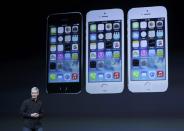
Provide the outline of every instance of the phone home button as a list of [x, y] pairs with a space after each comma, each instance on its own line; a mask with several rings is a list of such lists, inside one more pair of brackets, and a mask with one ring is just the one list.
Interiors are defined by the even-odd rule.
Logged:
[[107, 87], [109, 85], [105, 84], [101, 84], [102, 89], [103, 87]]

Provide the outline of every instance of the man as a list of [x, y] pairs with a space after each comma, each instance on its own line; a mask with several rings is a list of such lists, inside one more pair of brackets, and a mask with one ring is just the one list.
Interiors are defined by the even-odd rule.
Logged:
[[39, 89], [37, 87], [33, 87], [31, 90], [31, 95], [32, 97], [26, 100], [22, 103], [20, 111], [21, 111], [21, 115], [23, 116], [24, 120], [24, 124], [23, 131], [33, 131], [31, 130], [39, 131], [43, 131], [42, 125], [40, 121], [41, 117], [42, 119], [43, 113], [42, 103], [41, 100], [38, 98], [39, 94]]

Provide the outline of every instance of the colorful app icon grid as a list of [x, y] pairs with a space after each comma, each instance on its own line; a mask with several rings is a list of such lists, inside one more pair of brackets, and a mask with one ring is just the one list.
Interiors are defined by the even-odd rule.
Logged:
[[131, 80], [138, 80], [142, 81], [147, 80], [165, 80], [166, 78], [166, 67], [165, 48], [165, 27], [164, 22], [165, 24], [165, 19], [163, 18], [151, 18], [147, 19], [135, 19], [131, 20]]
[[78, 24], [72, 24], [68, 25], [64, 24], [66, 25], [54, 26], [50, 26], [49, 29], [49, 49], [48, 64], [48, 82], [51, 83], [55, 83], [74, 82], [79, 82], [79, 73], [80, 53], [80, 25]]
[[122, 59], [121, 54], [122, 52], [121, 47], [122, 49], [121, 34], [121, 20], [117, 20], [113, 21], [106, 21], [90, 22], [88, 26], [89, 31], [88, 38], [88, 82], [118, 82], [122, 81]]

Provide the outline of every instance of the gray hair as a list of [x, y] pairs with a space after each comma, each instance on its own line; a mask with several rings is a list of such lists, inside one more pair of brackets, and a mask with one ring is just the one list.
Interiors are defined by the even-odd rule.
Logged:
[[39, 92], [39, 89], [36, 87], [32, 87], [31, 92]]

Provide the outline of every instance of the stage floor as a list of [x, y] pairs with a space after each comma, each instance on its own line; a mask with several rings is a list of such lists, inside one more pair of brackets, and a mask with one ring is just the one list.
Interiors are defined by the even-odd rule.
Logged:
[[[67, 117], [63, 118], [57, 117], [47, 117], [43, 119], [43, 123], [44, 131], [184, 131], [184, 118], [114, 118], [116, 117], [111, 118], [107, 117], [103, 118], [93, 117], [81, 117], [75, 118], [77, 117], [71, 118], [72, 117], [68, 118]], [[22, 121], [20, 118], [14, 117], [8, 117], [2, 116], [4, 117], [0, 117], [0, 130], [3, 131], [21, 131], [22, 125]]]

